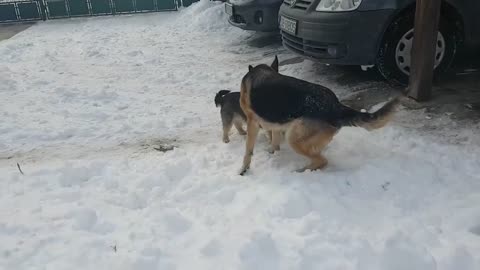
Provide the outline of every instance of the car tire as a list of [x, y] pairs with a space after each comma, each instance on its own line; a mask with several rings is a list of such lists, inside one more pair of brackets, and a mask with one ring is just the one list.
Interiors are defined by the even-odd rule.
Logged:
[[[385, 33], [383, 40], [380, 46], [376, 61], [376, 67], [382, 76], [387, 80], [395, 84], [408, 85], [409, 73], [410, 51], [413, 38], [414, 12], [409, 12], [393, 21]], [[437, 43], [437, 50], [434, 77], [447, 69], [451, 64], [455, 56], [458, 44], [457, 39], [457, 32], [454, 25], [441, 18], [439, 24], [439, 35]]]

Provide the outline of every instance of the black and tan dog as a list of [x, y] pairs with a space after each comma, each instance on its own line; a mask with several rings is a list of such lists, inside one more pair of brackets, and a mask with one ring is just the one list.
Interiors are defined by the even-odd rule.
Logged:
[[[229, 135], [232, 126], [235, 126], [240, 135], [246, 135], [246, 132], [243, 128], [243, 124], [246, 123], [246, 117], [240, 105], [240, 92], [232, 92], [229, 90], [220, 90], [215, 96], [214, 100], [216, 107], [220, 107], [220, 113], [222, 122], [223, 132], [223, 140], [226, 144], [230, 142]], [[266, 136], [270, 143], [272, 142], [272, 131], [266, 130]], [[279, 145], [269, 147], [269, 152], [273, 153], [275, 151], [279, 150]], [[281, 136], [285, 136], [284, 132], [282, 132]]]
[[398, 103], [398, 99], [392, 100], [374, 113], [365, 113], [357, 111], [342, 104], [331, 90], [326, 87], [284, 75], [278, 74], [278, 59], [277, 56], [271, 66], [262, 64], [255, 67], [249, 66], [249, 71], [243, 78], [241, 84], [241, 91], [240, 104], [246, 116], [247, 122], [247, 131], [246, 150], [240, 174], [242, 175], [249, 169], [256, 139], [260, 126], [273, 131], [272, 142], [274, 148], [279, 142], [279, 132], [286, 131], [287, 140], [294, 151], [310, 159], [311, 163], [298, 171], [322, 169], [327, 165], [328, 161], [321, 153], [341, 127], [348, 126], [356, 126], [371, 130], [380, 128], [387, 124], [392, 115], [395, 108]]
[[228, 90], [220, 90], [215, 96], [214, 100], [216, 107], [221, 107], [220, 112], [222, 121], [223, 131], [223, 141], [228, 144], [229, 140], [229, 133], [233, 125], [235, 126], [238, 131], [240, 135], [245, 135], [246, 133], [242, 126], [246, 121], [246, 117], [243, 111], [240, 106], [240, 92], [232, 92]]

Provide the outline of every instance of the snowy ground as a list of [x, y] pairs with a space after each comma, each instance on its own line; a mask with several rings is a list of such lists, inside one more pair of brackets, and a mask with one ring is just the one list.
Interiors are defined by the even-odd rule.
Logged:
[[[394, 123], [384, 129], [370, 133], [360, 129], [346, 128], [339, 133], [326, 152], [331, 164], [326, 170], [299, 174], [291, 172], [306, 162], [284, 145], [281, 152], [269, 156], [265, 137], [259, 138], [250, 173], [243, 177], [237, 175], [244, 149], [244, 138], [234, 133], [229, 144], [222, 143], [219, 113], [212, 98], [219, 89], [237, 89], [248, 64], [269, 63], [278, 52], [281, 60], [295, 57], [277, 45], [253, 46], [258, 35], [231, 27], [226, 22], [221, 4], [203, 1], [179, 12], [41, 22], [0, 45], [0, 269], [128, 269], [137, 270], [166, 269], [233, 269], [444, 270], [479, 270], [480, 266], [480, 150], [478, 134], [449, 123], [451, 141], [440, 134], [427, 136], [418, 131], [428, 119], [420, 112], [400, 111]], [[382, 86], [374, 84], [340, 84], [330, 69], [308, 61], [281, 66], [280, 72], [328, 85], [344, 98], [355, 89]], [[173, 151], [162, 152], [154, 149], [163, 145], [177, 146]], [[25, 174], [18, 172], [17, 162]]]

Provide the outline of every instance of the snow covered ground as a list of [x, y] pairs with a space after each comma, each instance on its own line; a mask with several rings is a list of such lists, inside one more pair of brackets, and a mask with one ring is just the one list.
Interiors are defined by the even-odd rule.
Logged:
[[[266, 153], [266, 138], [259, 137], [251, 171], [243, 177], [237, 175], [244, 149], [244, 138], [233, 132], [230, 144], [222, 143], [219, 113], [213, 102], [214, 94], [221, 89], [237, 90], [249, 64], [269, 63], [277, 52], [281, 60], [295, 57], [277, 45], [251, 46], [258, 35], [228, 26], [221, 3], [203, 1], [179, 12], [53, 21], [39, 23], [0, 45], [0, 269], [128, 269], [137, 270], [166, 269], [212, 269], [439, 270], [480, 270], [480, 153], [479, 136], [465, 128], [450, 126], [458, 141], [449, 143], [441, 134], [426, 136], [417, 131], [427, 120], [421, 112], [400, 111], [394, 123], [383, 129], [369, 133], [361, 129], [345, 128], [336, 137], [326, 152], [331, 164], [325, 170], [300, 174], [291, 172], [306, 162], [284, 145], [281, 151], [273, 155]], [[343, 98], [354, 88], [379, 86], [338, 84], [331, 70], [309, 61], [280, 66], [280, 72], [323, 84], [332, 88]], [[165, 152], [154, 150], [162, 145], [175, 146], [174, 150]], [[18, 172], [17, 161], [25, 174]]]

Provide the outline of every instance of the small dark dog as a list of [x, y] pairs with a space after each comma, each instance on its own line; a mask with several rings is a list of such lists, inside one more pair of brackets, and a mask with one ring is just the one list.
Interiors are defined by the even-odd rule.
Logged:
[[[240, 105], [240, 92], [232, 92], [229, 90], [220, 90], [215, 97], [215, 103], [216, 107], [221, 107], [221, 116], [223, 128], [223, 140], [225, 143], [229, 143], [229, 133], [233, 125], [235, 126], [241, 136], [247, 134], [243, 128], [243, 124], [246, 123], [246, 117]], [[278, 141], [277, 145], [272, 145], [268, 151], [271, 153], [280, 150], [279, 144], [282, 138], [278, 138], [279, 143]], [[272, 143], [272, 130], [266, 130], [265, 134], [269, 142]], [[279, 136], [285, 136], [285, 132], [280, 132]]]
[[228, 90], [221, 90], [216, 94], [215, 99], [215, 103], [216, 107], [221, 107], [221, 110], [220, 110], [223, 128], [223, 141], [228, 144], [229, 140], [229, 132], [234, 124], [240, 135], [246, 135], [246, 131], [244, 130], [242, 126], [246, 121], [246, 117], [243, 111], [240, 106], [240, 92], [232, 92]]

